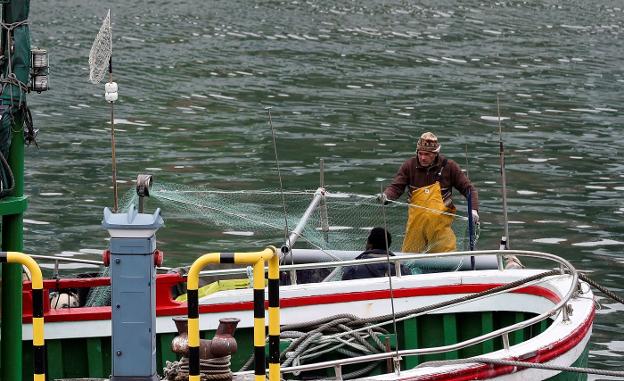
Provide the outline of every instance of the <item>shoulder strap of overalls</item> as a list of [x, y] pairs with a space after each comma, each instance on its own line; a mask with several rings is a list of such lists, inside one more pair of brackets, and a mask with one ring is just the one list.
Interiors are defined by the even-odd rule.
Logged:
[[440, 177], [441, 179], [442, 172], [447, 164], [448, 160], [449, 159], [445, 158], [444, 159], [441, 164], [440, 170], [438, 172], [436, 176], [436, 181], [439, 181]]

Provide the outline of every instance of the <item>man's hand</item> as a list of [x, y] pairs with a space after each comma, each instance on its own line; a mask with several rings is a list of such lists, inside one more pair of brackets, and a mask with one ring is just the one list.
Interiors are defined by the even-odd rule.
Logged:
[[386, 205], [390, 202], [385, 194], [386, 193], [380, 193], [378, 194], [377, 194], [376, 198], [378, 202], [384, 205]]
[[472, 215], [473, 223], [476, 224], [480, 224], [480, 218], [477, 210], [472, 210]]

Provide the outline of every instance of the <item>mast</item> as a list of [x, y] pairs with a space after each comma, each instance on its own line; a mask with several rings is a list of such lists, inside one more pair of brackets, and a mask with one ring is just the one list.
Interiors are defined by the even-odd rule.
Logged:
[[509, 250], [510, 247], [509, 242], [509, 225], [508, 218], [507, 195], [506, 181], [505, 164], [505, 160], [504, 147], [502, 133], [502, 128], [500, 112], [500, 104], [498, 94], [497, 97], [497, 113], [498, 117], [499, 137], [499, 144], [500, 166], [502, 189], [503, 212], [504, 220], [504, 235], [501, 241], [501, 250]]

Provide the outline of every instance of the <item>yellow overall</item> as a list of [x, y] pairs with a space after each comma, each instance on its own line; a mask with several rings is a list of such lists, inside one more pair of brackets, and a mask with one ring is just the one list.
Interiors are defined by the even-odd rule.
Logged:
[[445, 206], [441, 194], [441, 188], [439, 182], [435, 182], [434, 184], [424, 187], [419, 188], [412, 192], [411, 196], [405, 235], [401, 252], [422, 253], [428, 252], [432, 253], [456, 251], [456, 237], [451, 227], [456, 210], [454, 207], [450, 208]]

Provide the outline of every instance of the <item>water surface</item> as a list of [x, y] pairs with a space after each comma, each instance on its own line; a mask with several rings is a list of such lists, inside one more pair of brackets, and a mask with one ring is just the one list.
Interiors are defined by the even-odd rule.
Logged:
[[[151, 172], [159, 182], [233, 190], [279, 188], [272, 139], [265, 108], [271, 105], [283, 182], [287, 189], [314, 189], [319, 183], [319, 159], [325, 159], [325, 182], [332, 191], [374, 194], [387, 184], [402, 161], [414, 153], [416, 137], [428, 129], [439, 135], [443, 152], [466, 168], [480, 193], [483, 226], [479, 248], [496, 249], [503, 230], [496, 99], [498, 93], [506, 149], [511, 247], [558, 253], [614, 291], [622, 293], [624, 187], [622, 93], [624, 85], [624, 7], [620, 1], [420, 1], [184, 1], [35, 1], [30, 16], [33, 44], [50, 52], [52, 91], [28, 97], [39, 133], [39, 149], [27, 148], [26, 191], [31, 197], [26, 223], [25, 251], [40, 254], [70, 253], [80, 258], [98, 258], [94, 252], [107, 247], [107, 234], [100, 227], [103, 207], [112, 205], [110, 179], [109, 109], [103, 99], [103, 85], [89, 84], [87, 58], [91, 44], [108, 7], [112, 7], [114, 35], [114, 76], [120, 87], [120, 99], [115, 108], [119, 189], [131, 189], [137, 173]], [[254, 248], [253, 237], [231, 234], [190, 221], [154, 202], [147, 205], [163, 207], [167, 225], [157, 234], [168, 265], [188, 264], [199, 254], [210, 250]], [[590, 366], [622, 368], [622, 307], [602, 298], [603, 309], [598, 312], [590, 355]]]

